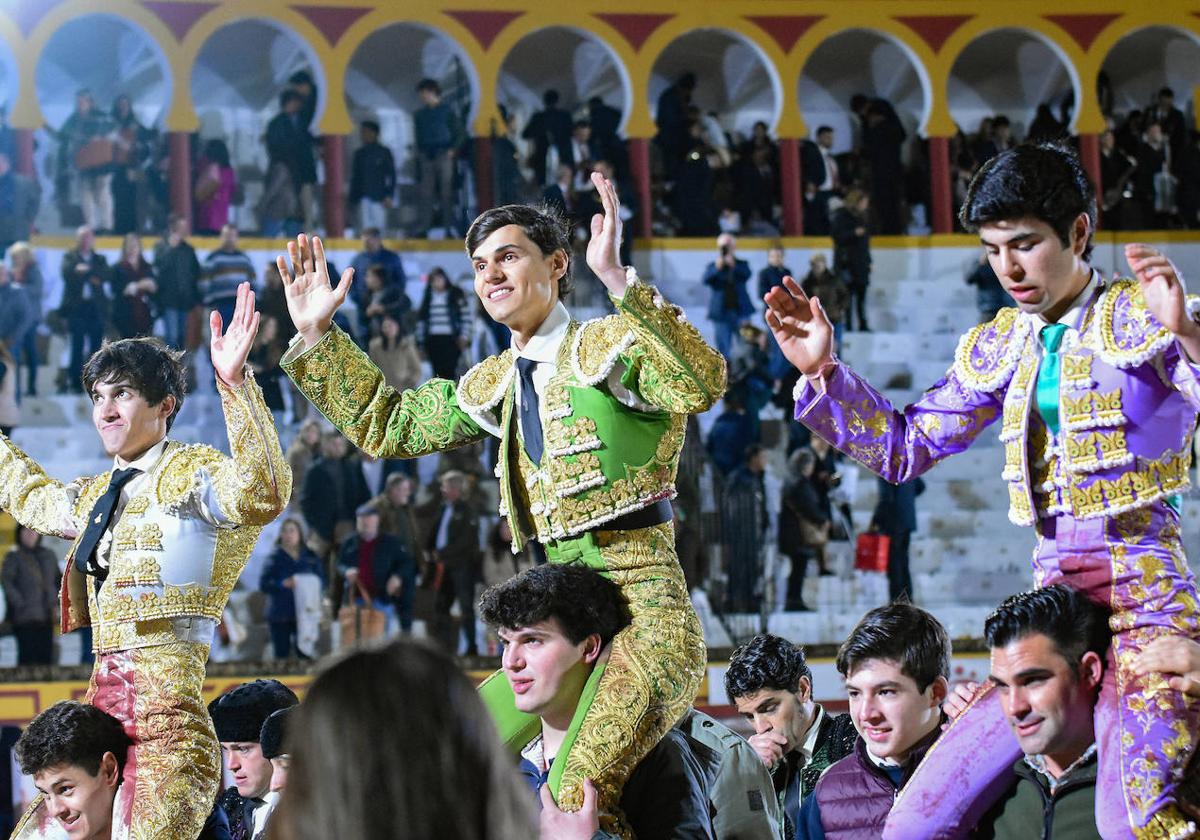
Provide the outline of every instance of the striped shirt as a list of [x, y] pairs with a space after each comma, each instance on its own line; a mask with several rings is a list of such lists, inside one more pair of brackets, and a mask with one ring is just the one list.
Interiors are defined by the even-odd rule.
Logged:
[[200, 281], [200, 288], [205, 306], [213, 306], [216, 302], [235, 298], [238, 286], [243, 282], [249, 282], [254, 285], [256, 278], [254, 266], [246, 254], [238, 250], [227, 251], [219, 249], [210, 253], [206, 259], [203, 268], [203, 275]]

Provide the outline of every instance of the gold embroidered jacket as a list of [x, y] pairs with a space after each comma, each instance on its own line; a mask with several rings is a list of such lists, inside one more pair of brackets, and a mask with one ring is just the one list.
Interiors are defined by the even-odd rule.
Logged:
[[63, 633], [91, 624], [95, 651], [102, 653], [183, 641], [208, 642], [263, 527], [287, 506], [291, 490], [291, 471], [281, 451], [273, 420], [250, 371], [243, 385], [235, 389], [218, 382], [233, 458], [204, 445], [187, 445], [171, 441], [113, 527], [108, 578], [97, 594], [93, 581], [76, 567], [73, 557], [93, 505], [109, 486], [110, 472], [65, 483], [54, 480], [10, 441], [0, 435], [0, 505], [21, 523], [41, 533], [61, 537], [74, 532], [78, 534], [70, 550], [61, 592]]
[[[1149, 505], [1189, 486], [1190, 444], [1200, 406], [1199, 366], [1189, 363], [1171, 333], [1151, 316], [1136, 280], [1110, 282], [1086, 313], [1079, 331], [1068, 330], [1060, 347], [1059, 434], [1053, 437], [1035, 406], [1037, 375], [1041, 361], [1036, 317], [1010, 307], [963, 336], [948, 375], [901, 412], [842, 364], [828, 378], [823, 396], [802, 381], [797, 394], [797, 419], [887, 480], [900, 483], [920, 474], [947, 456], [964, 450], [990, 423], [1002, 418], [1000, 437], [1007, 453], [1003, 477], [1008, 484], [1011, 521], [1030, 526], [1038, 518], [1064, 513], [1082, 519], [1102, 517]], [[1192, 298], [1188, 306], [1195, 312], [1200, 300]]]
[[[283, 358], [282, 367], [307, 397], [360, 449], [380, 457], [414, 457], [459, 446], [494, 434], [502, 439], [498, 469], [504, 515], [513, 510], [514, 550], [519, 550], [531, 527], [543, 541], [574, 536], [632, 510], [674, 495], [674, 478], [686, 414], [708, 410], [724, 393], [726, 360], [706, 343], [678, 308], [664, 301], [654, 288], [632, 278], [614, 316], [571, 324], [560, 351], [556, 375], [543, 395], [540, 413], [546, 447], [540, 468], [522, 476], [514, 462], [515, 359], [510, 349], [481, 361], [456, 384], [439, 378], [402, 393], [393, 390], [370, 360], [336, 327], [305, 352], [296, 343]], [[619, 362], [625, 367], [620, 382], [655, 411], [638, 411], [618, 403], [603, 382]]]

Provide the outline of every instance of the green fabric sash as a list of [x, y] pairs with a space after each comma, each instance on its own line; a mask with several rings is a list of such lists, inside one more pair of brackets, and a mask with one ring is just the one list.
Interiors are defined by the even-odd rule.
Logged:
[[[518, 711], [515, 706], [515, 696], [503, 671], [496, 671], [479, 686], [479, 695], [489, 711], [503, 743], [516, 755], [541, 733], [541, 722], [538, 716]], [[584, 719], [596, 696], [605, 667], [604, 663], [598, 663], [585, 685], [574, 716], [550, 771], [549, 780], [551, 791], [557, 801], [563, 773], [567, 764], [567, 757], [577, 738]]]

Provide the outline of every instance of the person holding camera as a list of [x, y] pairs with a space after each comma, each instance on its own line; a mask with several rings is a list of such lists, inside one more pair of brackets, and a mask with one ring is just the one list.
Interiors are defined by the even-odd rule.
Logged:
[[724, 233], [717, 238], [719, 253], [718, 259], [708, 265], [703, 276], [703, 282], [712, 289], [708, 317], [714, 323], [716, 348], [726, 359], [730, 358], [733, 338], [741, 323], [753, 315], [754, 311], [745, 286], [752, 274], [748, 263], [736, 257], [736, 239], [732, 234]]

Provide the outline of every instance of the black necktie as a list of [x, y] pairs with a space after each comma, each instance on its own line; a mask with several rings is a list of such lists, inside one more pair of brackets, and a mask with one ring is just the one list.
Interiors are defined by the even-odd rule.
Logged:
[[543, 440], [538, 401], [538, 396], [533, 383], [533, 371], [537, 363], [535, 360], [521, 357], [516, 360], [521, 382], [520, 417], [522, 435], [526, 451], [534, 464], [540, 464], [543, 448]]
[[100, 567], [94, 555], [102, 536], [108, 528], [124, 485], [142, 471], [134, 468], [113, 471], [108, 489], [97, 501], [91, 511], [86, 529], [75, 554], [75, 565], [82, 571], [102, 581], [107, 577], [108, 569]]

